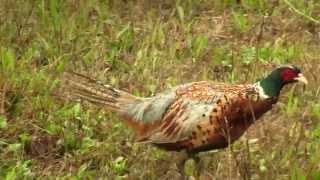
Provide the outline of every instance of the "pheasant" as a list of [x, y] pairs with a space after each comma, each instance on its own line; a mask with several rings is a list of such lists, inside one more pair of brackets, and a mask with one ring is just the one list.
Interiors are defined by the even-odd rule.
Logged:
[[[225, 148], [239, 138], [248, 128], [252, 124], [271, 108], [277, 101], [281, 90], [285, 85], [297, 82], [301, 82], [307, 85], [307, 79], [296, 66], [287, 65], [276, 68], [266, 77], [252, 84], [244, 84], [234, 85], [230, 84], [205, 81], [195, 82], [177, 86], [170, 90], [152, 97], [147, 98], [137, 97], [126, 92], [119, 90], [77, 73], [66, 73], [67, 86], [71, 97], [88, 101], [111, 111], [115, 112], [122, 118], [124, 123], [131, 127], [137, 135], [137, 142], [143, 142], [150, 143], [160, 148], [171, 151], [180, 151], [184, 150], [191, 157], [199, 152], [215, 149]], [[180, 163], [179, 168], [183, 167], [185, 160]]]

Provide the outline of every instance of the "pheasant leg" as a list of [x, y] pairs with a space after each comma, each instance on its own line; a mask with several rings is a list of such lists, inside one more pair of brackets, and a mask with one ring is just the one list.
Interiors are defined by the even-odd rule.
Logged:
[[184, 151], [185, 152], [179, 152], [178, 156], [177, 154], [176, 165], [178, 169], [179, 174], [184, 178], [186, 178], [185, 171], [185, 165], [186, 161], [190, 158], [190, 154]]
[[196, 173], [195, 171], [196, 176], [198, 176], [198, 178], [201, 174], [201, 171], [202, 173], [204, 167], [203, 166], [203, 162], [202, 162], [200, 157], [198, 155], [194, 154], [191, 156], [191, 157], [195, 163], [195, 169]]

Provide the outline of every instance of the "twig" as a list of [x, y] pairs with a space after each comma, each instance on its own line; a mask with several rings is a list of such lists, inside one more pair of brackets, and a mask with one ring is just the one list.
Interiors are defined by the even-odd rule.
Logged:
[[295, 8], [293, 4], [287, 0], [284, 0], [285, 3], [296, 13], [315, 23], [318, 24], [320, 24], [320, 21], [312, 17], [307, 15], [296, 8]]
[[6, 86], [4, 83], [4, 87], [3, 85], [2, 89], [0, 89], [0, 115], [4, 115], [5, 113], [5, 100], [6, 90]]
[[262, 21], [260, 25], [260, 29], [257, 35], [256, 40], [256, 45], [259, 46], [260, 44], [260, 42], [263, 37], [265, 22], [265, 16], [262, 16]]

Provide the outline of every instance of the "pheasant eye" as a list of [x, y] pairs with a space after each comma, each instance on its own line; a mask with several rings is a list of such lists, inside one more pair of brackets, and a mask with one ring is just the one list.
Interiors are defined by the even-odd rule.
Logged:
[[294, 71], [289, 69], [285, 69], [284, 71], [283, 69], [281, 76], [282, 76], [282, 80], [285, 81], [290, 81], [294, 79], [297, 75], [295, 71], [294, 73]]

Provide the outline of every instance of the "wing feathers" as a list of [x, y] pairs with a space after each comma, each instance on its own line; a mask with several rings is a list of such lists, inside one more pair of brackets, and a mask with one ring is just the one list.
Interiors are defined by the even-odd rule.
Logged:
[[167, 143], [174, 143], [188, 139], [194, 135], [199, 136], [201, 141], [207, 141], [208, 135], [212, 131], [206, 126], [210, 125], [214, 126], [213, 123], [217, 123], [216, 119], [225, 115], [223, 111], [231, 105], [234, 98], [238, 98], [238, 93], [245, 90], [246, 86], [230, 86], [230, 91], [228, 91], [228, 87], [224, 84], [219, 84], [215, 85], [208, 82], [198, 82], [196, 83], [182, 86], [176, 90], [176, 98], [168, 109], [163, 118], [159, 128], [155, 129], [145, 140], [156, 144]]

